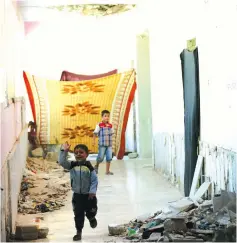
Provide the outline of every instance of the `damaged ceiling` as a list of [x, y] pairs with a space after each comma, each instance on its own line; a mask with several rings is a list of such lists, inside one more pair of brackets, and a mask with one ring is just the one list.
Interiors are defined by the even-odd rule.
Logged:
[[48, 8], [59, 10], [60, 11], [77, 12], [83, 15], [88, 16], [104, 16], [121, 13], [124, 12], [131, 10], [137, 6], [134, 4], [82, 4], [78, 5], [67, 5], [53, 6]]

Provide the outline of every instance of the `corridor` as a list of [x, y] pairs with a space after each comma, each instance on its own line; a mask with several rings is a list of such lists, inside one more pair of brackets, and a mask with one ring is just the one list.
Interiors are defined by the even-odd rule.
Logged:
[[[86, 221], [83, 233], [83, 242], [106, 241], [113, 240], [108, 235], [108, 225], [114, 223], [120, 224], [129, 222], [131, 220], [135, 217], [147, 213], [154, 213], [167, 204], [167, 202], [179, 199], [181, 195], [178, 190], [172, 186], [155, 171], [152, 168], [151, 160], [138, 160], [114, 161], [112, 165], [114, 176], [104, 176], [105, 166], [106, 165], [102, 164], [99, 172], [99, 184], [97, 196], [98, 198], [98, 227], [94, 230], [90, 228], [88, 222]], [[44, 241], [57, 242], [65, 242], [72, 241], [72, 238], [75, 233], [72, 208], [71, 205], [71, 192], [68, 196], [68, 201], [65, 206], [61, 210], [50, 213], [44, 215], [45, 219], [44, 221], [45, 226], [49, 227], [49, 233], [48, 238]]]

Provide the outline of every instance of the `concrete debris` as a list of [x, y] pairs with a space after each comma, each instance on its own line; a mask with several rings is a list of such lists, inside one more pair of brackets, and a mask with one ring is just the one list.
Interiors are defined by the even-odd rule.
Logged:
[[45, 159], [48, 161], [57, 161], [59, 153], [55, 152], [48, 152]]
[[44, 153], [43, 149], [40, 147], [38, 148], [37, 148], [31, 151], [33, 157], [43, 157], [43, 153]]
[[149, 239], [146, 240], [149, 242], [155, 242], [159, 241], [161, 237], [161, 233], [152, 233], [149, 238]]
[[124, 225], [110, 224], [108, 227], [110, 237], [111, 236], [121, 235], [126, 232], [126, 227], [125, 229]]
[[213, 202], [214, 212], [216, 212], [220, 210], [225, 207], [226, 207], [233, 212], [236, 213], [236, 193], [230, 192], [229, 192], [222, 190], [220, 195], [218, 195], [213, 198]]
[[48, 232], [49, 234], [49, 230], [47, 227], [43, 228], [39, 228], [35, 225], [29, 226], [18, 226], [20, 225], [16, 226], [16, 232], [15, 230], [14, 240], [31, 241], [39, 239], [43, 239], [47, 238]]
[[25, 214], [33, 214], [51, 212], [60, 209], [64, 204], [67, 193], [70, 189], [69, 181], [68, 176], [63, 170], [55, 161], [53, 162], [37, 158], [28, 158], [26, 165], [26, 169], [24, 173], [21, 185], [21, 191], [19, 196], [18, 207], [18, 213]]
[[136, 220], [138, 221], [136, 222], [142, 222], [150, 218], [153, 218], [151, 217], [155, 215], [153, 214], [143, 214], [145, 215], [138, 216]]
[[187, 226], [184, 218], [178, 219], [174, 219], [175, 218], [171, 219], [167, 219], [164, 223], [164, 230], [167, 232], [187, 232]]
[[203, 239], [192, 236], [188, 236], [177, 234], [166, 233], [165, 235], [166, 235], [169, 240], [169, 241], [174, 242], [203, 242]]
[[37, 226], [16, 226], [16, 230], [14, 239], [15, 238], [17, 240], [37, 240], [38, 238], [38, 231]]
[[154, 214], [148, 214], [140, 216], [133, 220], [128, 224], [118, 226], [128, 229], [118, 236], [128, 239], [132, 242], [140, 242], [144, 241], [151, 242], [205, 242], [209, 241], [216, 242], [214, 241], [236, 242], [236, 213], [232, 211], [234, 206], [230, 204], [237, 196], [230, 193], [229, 201], [225, 199], [224, 203], [218, 204], [219, 210], [214, 212], [213, 200], [199, 200], [200, 205], [197, 206], [190, 198], [184, 198], [174, 202], [169, 203], [164, 209]]
[[46, 238], [49, 232], [49, 228], [45, 227], [43, 228], [39, 228], [38, 231], [38, 237], [39, 239], [43, 239]]
[[195, 206], [194, 205], [194, 204], [192, 200], [186, 197], [182, 199], [174, 202], [169, 203], [169, 205], [173, 212], [174, 211], [175, 211], [179, 213], [181, 212], [188, 211]]

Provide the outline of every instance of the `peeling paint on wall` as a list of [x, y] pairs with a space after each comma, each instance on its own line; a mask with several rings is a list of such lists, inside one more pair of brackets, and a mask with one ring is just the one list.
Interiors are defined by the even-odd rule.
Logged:
[[214, 190], [215, 194], [219, 194], [221, 190], [225, 190], [233, 192], [236, 192], [236, 171], [237, 153], [229, 150], [212, 145], [209, 144], [204, 142], [200, 142], [199, 148], [200, 152], [198, 153], [204, 157], [205, 175], [206, 176], [210, 177], [210, 178], [214, 185]]
[[154, 137], [154, 153], [155, 169], [159, 170], [167, 178], [172, 182], [170, 183], [177, 185], [181, 192], [183, 192], [184, 188], [184, 136], [181, 134], [157, 133]]
[[1, 238], [2, 242], [7, 241], [9, 237], [15, 230], [15, 226], [17, 214], [18, 204], [18, 196], [20, 191], [20, 187], [23, 173], [25, 166], [27, 154], [28, 139], [28, 135], [27, 126], [25, 122], [25, 107], [23, 99], [16, 99], [14, 103], [9, 104], [9, 106], [5, 107], [0, 103], [1, 113], [1, 141], [2, 139], [1, 148], [1, 188], [4, 190], [1, 190]]
[[[184, 176], [184, 136], [180, 134], [159, 133], [154, 136], [154, 158], [155, 168], [163, 174], [166, 178], [170, 180], [172, 184], [176, 185], [183, 194], [184, 190], [184, 185], [185, 181]], [[217, 194], [222, 190], [236, 192], [236, 173], [237, 153], [232, 151], [209, 144], [201, 141], [199, 147], [199, 154], [204, 157], [204, 172], [203, 176], [210, 178], [214, 185], [214, 193]]]

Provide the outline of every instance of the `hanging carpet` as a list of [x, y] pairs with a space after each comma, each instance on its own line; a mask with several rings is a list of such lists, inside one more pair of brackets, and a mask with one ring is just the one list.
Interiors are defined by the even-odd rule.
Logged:
[[60, 81], [76, 81], [89, 80], [94, 79], [101, 78], [115, 74], [117, 74], [117, 69], [116, 69], [114, 70], [113, 70], [109, 72], [95, 75], [91, 75], [77, 74], [66, 71], [63, 71], [61, 75]]
[[101, 121], [101, 111], [106, 109], [111, 111], [111, 122], [113, 125], [115, 133], [113, 137], [113, 151], [118, 159], [122, 159], [125, 151], [125, 133], [130, 109], [136, 89], [135, 74], [135, 70], [130, 71], [101, 78], [85, 81], [62, 82], [42, 79], [24, 72], [24, 77], [26, 82], [29, 98], [33, 96], [34, 100], [35, 116], [37, 127], [37, 135], [41, 144], [60, 144], [68, 141], [74, 147], [77, 143], [82, 143], [87, 145], [91, 153], [99, 151], [97, 147], [92, 145], [93, 139], [93, 132], [97, 123]]

